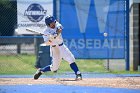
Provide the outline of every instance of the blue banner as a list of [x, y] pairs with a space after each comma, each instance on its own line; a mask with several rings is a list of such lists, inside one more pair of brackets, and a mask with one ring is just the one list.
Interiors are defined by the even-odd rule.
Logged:
[[77, 58], [103, 58], [124, 58], [125, 56], [125, 41], [126, 25], [125, 21], [126, 19], [125, 15], [126, 15], [125, 0], [60, 0], [60, 21], [63, 26], [64, 26], [63, 35], [65, 43], [75, 56]]

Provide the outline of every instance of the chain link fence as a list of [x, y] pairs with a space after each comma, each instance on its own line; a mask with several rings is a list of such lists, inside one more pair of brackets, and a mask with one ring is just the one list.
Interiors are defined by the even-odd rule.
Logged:
[[[39, 48], [40, 44], [43, 43], [43, 39], [42, 36], [38, 35], [34, 35], [31, 33], [27, 34], [23, 32], [23, 34], [16, 33], [19, 31], [16, 31], [18, 27], [18, 15], [21, 14], [20, 11], [17, 11], [17, 0], [2, 0], [0, 2], [0, 20], [1, 18], [0, 25], [0, 74], [23, 74], [25, 73], [30, 74], [35, 72], [34, 66], [38, 56]], [[18, 0], [18, 1], [22, 3], [26, 3], [26, 1], [20, 0]], [[24, 16], [21, 17], [25, 18]], [[35, 24], [37, 24], [36, 22]]]
[[11, 55], [22, 54], [29, 54], [36, 55], [40, 44], [43, 43], [43, 38], [40, 36], [36, 37], [38, 36], [18, 36], [20, 37], [16, 36], [1, 36], [0, 39], [0, 45], [1, 43], [0, 50], [0, 55], [9, 55], [13, 54]]
[[[45, 24], [44, 20], [42, 16], [43, 15], [44, 17], [46, 14], [46, 9], [41, 10], [43, 11], [41, 16], [40, 17], [32, 15], [34, 16], [31, 17], [30, 12], [26, 12], [28, 11], [33, 7], [32, 5], [32, 0], [29, 0], [31, 4], [25, 11], [23, 14], [21, 13], [22, 9], [20, 10], [16, 9], [20, 6], [17, 5], [17, 1], [21, 4], [20, 5], [29, 3], [26, 0], [0, 0], [0, 20], [1, 18], [0, 25], [0, 74], [32, 74], [35, 72], [34, 65], [38, 58], [39, 46], [43, 43], [43, 39], [42, 36], [33, 34], [28, 32], [24, 32], [25, 29], [23, 29], [21, 28], [24, 27], [36, 27], [33, 29], [38, 30], [43, 30], [45, 27], [44, 23]], [[77, 63], [79, 67], [82, 72], [105, 72], [107, 71], [106, 67], [107, 67], [106, 63], [106, 59], [76, 59]], [[53, 12], [53, 0], [46, 0], [45, 2], [45, 6], [48, 8], [47, 11], [47, 13], [51, 14], [50, 11]], [[71, 70], [68, 64], [64, 61], [63, 61], [61, 66], [60, 69], [60, 73], [61, 71], [64, 72], [71, 71]], [[85, 52], [81, 52], [78, 48], [72, 49], [77, 51], [75, 52], [79, 55], [84, 55]], [[102, 19], [98, 16], [93, 18], [98, 18], [98, 20], [104, 24], [104, 18]], [[18, 24], [18, 20], [21, 19], [23, 24]], [[41, 9], [42, 9], [38, 4], [34, 4], [33, 2], [33, 4]], [[43, 23], [38, 23], [37, 20], [38, 22], [41, 18], [42, 22]], [[36, 14], [39, 12], [32, 12]], [[18, 29], [17, 28], [19, 27], [22, 29]], [[41, 1], [40, 1], [41, 3], [45, 1]], [[23, 23], [27, 23], [27, 25], [26, 25]], [[66, 5], [65, 3], [61, 3], [63, 4]], [[115, 30], [113, 31], [117, 31], [119, 30]], [[122, 63], [124, 64], [124, 60]], [[70, 39], [71, 41], [73, 40], [71, 39]], [[54, 10], [57, 11], [59, 10]], [[37, 21], [34, 20], [36, 19]], [[117, 32], [120, 33], [122, 32]], [[18, 34], [21, 33], [23, 34]], [[19, 16], [20, 14], [20, 18]]]
[[15, 0], [11, 1], [7, 0], [1, 0], [0, 3], [0, 20], [1, 18], [0, 25], [0, 36], [9, 36], [14, 35], [15, 25], [16, 27], [17, 21], [17, 4]]

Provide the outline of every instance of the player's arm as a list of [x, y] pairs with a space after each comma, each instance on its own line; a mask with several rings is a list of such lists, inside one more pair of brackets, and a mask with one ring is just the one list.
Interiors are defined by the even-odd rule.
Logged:
[[52, 43], [50, 35], [43, 35], [45, 45], [46, 44], [47, 45], [51, 45]]
[[61, 27], [57, 28], [57, 31], [56, 31], [58, 35], [62, 32], [62, 28]]
[[62, 33], [62, 27], [57, 27], [56, 34], [55, 32], [54, 39], [61, 34], [59, 33]]

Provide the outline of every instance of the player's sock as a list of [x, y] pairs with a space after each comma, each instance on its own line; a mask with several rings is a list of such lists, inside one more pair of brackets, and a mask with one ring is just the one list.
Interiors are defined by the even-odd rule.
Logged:
[[73, 63], [71, 63], [70, 66], [71, 68], [75, 73], [76, 74], [80, 73], [78, 68], [75, 62]]
[[39, 70], [43, 72], [50, 71], [51, 71], [50, 66], [50, 65], [43, 68], [42, 68]]

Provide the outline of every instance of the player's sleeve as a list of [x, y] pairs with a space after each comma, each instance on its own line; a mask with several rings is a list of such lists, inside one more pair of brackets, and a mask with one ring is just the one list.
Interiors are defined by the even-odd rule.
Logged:
[[48, 42], [49, 40], [49, 38], [45, 35], [43, 35], [44, 42]]
[[49, 35], [47, 31], [47, 29], [45, 29], [43, 33], [44, 35], [43, 36], [44, 42], [48, 42], [49, 40], [48, 34]]
[[56, 28], [59, 29], [63, 29], [63, 27], [58, 21], [56, 24]]

